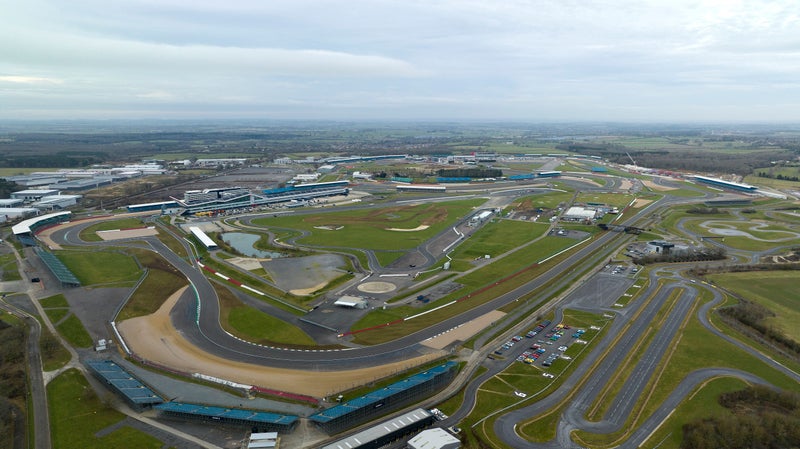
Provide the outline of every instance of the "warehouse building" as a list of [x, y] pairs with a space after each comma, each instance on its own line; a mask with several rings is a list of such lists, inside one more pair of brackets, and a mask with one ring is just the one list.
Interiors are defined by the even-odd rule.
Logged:
[[20, 199], [26, 202], [38, 201], [39, 200], [46, 196], [56, 195], [60, 192], [58, 190], [48, 189], [29, 189], [10, 193], [11, 198], [16, 199]]
[[429, 411], [419, 408], [391, 420], [386, 421], [331, 444], [325, 446], [321, 449], [373, 449], [382, 447], [402, 437], [424, 428], [435, 422], [435, 418]]
[[445, 430], [437, 427], [437, 428], [428, 429], [421, 432], [408, 441], [408, 445], [409, 449], [459, 449], [461, 446], [460, 440]]

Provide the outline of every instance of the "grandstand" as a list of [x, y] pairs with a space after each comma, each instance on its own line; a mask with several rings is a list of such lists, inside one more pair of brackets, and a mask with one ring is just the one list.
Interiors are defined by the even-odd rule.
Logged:
[[309, 420], [316, 423], [322, 430], [329, 434], [334, 434], [358, 425], [430, 395], [450, 382], [456, 373], [456, 362], [448, 362], [414, 375], [405, 379], [310, 416]]
[[218, 248], [218, 246], [203, 230], [198, 227], [189, 227], [190, 232], [209, 250], [213, 250]]
[[292, 431], [298, 420], [298, 416], [285, 415], [253, 410], [228, 408], [176, 402], [168, 402], [153, 407], [165, 416], [175, 417], [183, 419], [195, 420], [248, 427], [254, 432], [273, 432], [288, 433]]
[[393, 419], [379, 424], [331, 444], [322, 447], [322, 449], [368, 449], [379, 448], [403, 436], [408, 435], [420, 429], [427, 427], [435, 421], [435, 417], [429, 411], [419, 408]]
[[560, 177], [561, 175], [561, 171], [541, 171], [536, 174], [537, 179], [538, 178], [545, 178]]
[[41, 248], [36, 247], [34, 250], [35, 252], [50, 270], [56, 278], [60, 281], [63, 286], [77, 287], [81, 285], [80, 282], [74, 274], [53, 254]]
[[71, 216], [71, 212], [65, 211], [40, 216], [25, 220], [11, 227], [13, 234], [24, 244], [30, 246], [35, 246], [36, 244], [31, 235], [38, 229], [48, 225], [68, 221]]
[[399, 192], [433, 192], [442, 193], [446, 192], [446, 187], [447, 186], [414, 184], [408, 185], [397, 185], [395, 189]]
[[151, 211], [155, 212], [159, 211], [162, 213], [166, 213], [170, 211], [174, 211], [181, 208], [177, 201], [173, 200], [167, 201], [148, 203], [136, 204], [127, 205], [127, 211], [131, 213]]
[[740, 183], [731, 182], [715, 178], [708, 177], [702, 176], [692, 176], [698, 182], [710, 185], [715, 187], [739, 191], [741, 192], [756, 193], [757, 187], [751, 185]]
[[97, 378], [111, 387], [111, 389], [124, 398], [128, 404], [137, 410], [141, 411], [152, 406], [163, 403], [163, 399], [152, 390], [116, 363], [110, 360], [90, 360], [85, 362]]

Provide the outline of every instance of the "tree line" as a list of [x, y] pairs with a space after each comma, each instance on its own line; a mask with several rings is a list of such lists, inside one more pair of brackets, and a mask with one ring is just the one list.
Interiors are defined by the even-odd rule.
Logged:
[[743, 390], [725, 393], [718, 398], [718, 403], [730, 412], [713, 417], [698, 419], [683, 426], [683, 439], [681, 445], [681, 449], [779, 449], [800, 447], [800, 395], [790, 391], [777, 391], [761, 385], [753, 385]]

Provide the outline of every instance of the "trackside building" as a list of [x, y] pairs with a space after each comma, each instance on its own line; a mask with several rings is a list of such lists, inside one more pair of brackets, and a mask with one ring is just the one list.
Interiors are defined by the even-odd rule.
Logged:
[[254, 410], [219, 407], [177, 402], [168, 402], [153, 407], [165, 416], [187, 420], [195, 420], [246, 427], [256, 432], [269, 432], [290, 433], [298, 422], [298, 417]]
[[429, 396], [449, 383], [453, 378], [457, 371], [455, 362], [448, 362], [414, 375], [405, 379], [310, 416], [309, 420], [316, 423], [320, 429], [329, 434], [335, 434], [376, 418], [408, 404]]
[[116, 393], [122, 397], [130, 406], [139, 411], [149, 408], [155, 405], [163, 403], [163, 399], [157, 394], [122, 367], [110, 360], [92, 360], [85, 363], [91, 370], [94, 375]]
[[429, 426], [435, 421], [435, 417], [429, 411], [419, 408], [408, 413], [388, 421], [383, 422], [373, 427], [369, 428], [349, 437], [328, 445], [322, 447], [322, 449], [370, 449], [379, 448], [402, 437]]

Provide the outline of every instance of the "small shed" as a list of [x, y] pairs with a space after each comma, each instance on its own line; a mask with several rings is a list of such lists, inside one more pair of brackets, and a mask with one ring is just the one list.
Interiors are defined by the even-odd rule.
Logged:
[[334, 305], [343, 307], [359, 309], [367, 309], [368, 303], [366, 299], [358, 297], [345, 295], [341, 297], [336, 301], [335, 300]]

